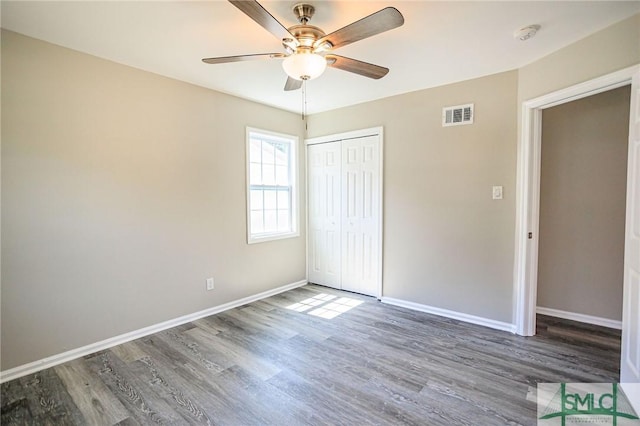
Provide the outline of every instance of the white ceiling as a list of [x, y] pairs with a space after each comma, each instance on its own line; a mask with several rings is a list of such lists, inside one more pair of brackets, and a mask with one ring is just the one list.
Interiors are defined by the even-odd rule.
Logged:
[[[336, 69], [329, 69], [319, 78], [308, 83], [308, 112], [313, 113], [518, 68], [640, 11], [640, 1], [469, 1], [310, 1], [317, 9], [310, 24], [318, 26], [328, 33], [387, 6], [394, 6], [405, 16], [405, 24], [401, 27], [336, 50], [338, 54], [388, 67], [392, 71], [381, 80], [373, 80]], [[279, 59], [212, 65], [202, 63], [201, 58], [256, 53], [282, 52], [281, 45], [277, 39], [226, 1], [24, 1], [3, 1], [1, 5], [1, 22], [3, 28], [127, 65], [291, 111], [301, 111], [301, 92], [283, 92], [286, 77]], [[287, 27], [297, 23], [290, 9], [299, 1], [265, 1], [261, 4]], [[542, 25], [537, 37], [524, 42], [513, 39], [513, 31], [530, 24]]]

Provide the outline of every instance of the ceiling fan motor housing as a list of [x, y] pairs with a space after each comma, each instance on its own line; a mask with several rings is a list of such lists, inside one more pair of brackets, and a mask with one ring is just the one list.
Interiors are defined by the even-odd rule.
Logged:
[[301, 24], [293, 26], [288, 29], [291, 34], [295, 36], [299, 43], [299, 47], [308, 48], [312, 48], [316, 40], [317, 40], [325, 36], [325, 33], [319, 28], [314, 26]]
[[312, 18], [315, 12], [315, 8], [311, 5], [306, 3], [298, 3], [293, 7], [293, 11], [297, 18], [300, 23], [304, 25]]

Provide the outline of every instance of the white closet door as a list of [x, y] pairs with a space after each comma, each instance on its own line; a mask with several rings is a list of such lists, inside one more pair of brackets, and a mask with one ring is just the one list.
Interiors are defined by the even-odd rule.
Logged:
[[309, 221], [309, 263], [308, 280], [314, 283], [341, 289], [340, 227], [341, 155], [341, 142], [332, 142], [315, 145], [309, 145], [307, 153], [308, 157]]
[[379, 266], [380, 192], [380, 178], [379, 137], [374, 135], [366, 137], [342, 141], [342, 281], [342, 289], [369, 295], [376, 296], [379, 288]]

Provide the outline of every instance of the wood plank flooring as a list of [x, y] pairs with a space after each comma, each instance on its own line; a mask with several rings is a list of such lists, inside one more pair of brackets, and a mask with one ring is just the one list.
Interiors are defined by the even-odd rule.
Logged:
[[[194, 424], [219, 425], [475, 425], [536, 424], [536, 404], [530, 393], [538, 382], [617, 382], [620, 350], [611, 344], [620, 334], [606, 328], [581, 329], [578, 325], [548, 317], [538, 317], [539, 335], [528, 338], [384, 304], [372, 298], [313, 285], [309, 285], [109, 349], [1, 385], [2, 425], [187, 425]], [[592, 334], [608, 339], [605, 345], [593, 338], [580, 339], [580, 333]], [[360, 302], [357, 306], [331, 319], [327, 318]]]

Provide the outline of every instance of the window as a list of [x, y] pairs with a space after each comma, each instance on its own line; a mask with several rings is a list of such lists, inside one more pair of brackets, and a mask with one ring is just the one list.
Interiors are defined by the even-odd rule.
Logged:
[[297, 215], [298, 215], [296, 182], [297, 176], [297, 137], [248, 128], [247, 133], [247, 209], [248, 243], [254, 243], [271, 240], [298, 236]]

